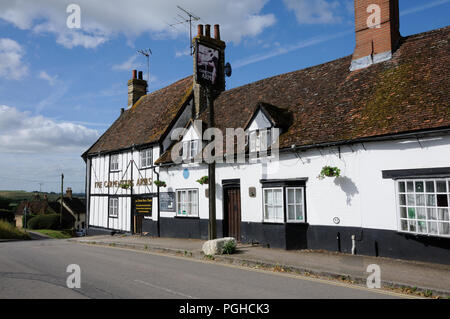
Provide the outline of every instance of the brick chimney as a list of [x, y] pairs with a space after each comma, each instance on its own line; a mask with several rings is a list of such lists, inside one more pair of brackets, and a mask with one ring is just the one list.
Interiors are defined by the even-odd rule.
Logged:
[[132, 77], [133, 78], [128, 81], [128, 106], [129, 108], [133, 106], [142, 96], [146, 95], [147, 91], [147, 81], [143, 80], [142, 75], [142, 71], [139, 72], [139, 78], [137, 75], [137, 70], [133, 70], [132, 73]]
[[70, 199], [72, 199], [72, 190], [69, 186], [66, 190], [66, 197]]
[[351, 71], [365, 68], [373, 64], [386, 61], [392, 58], [392, 54], [396, 49], [401, 38], [399, 30], [399, 0], [354, 0], [355, 6], [355, 22], [356, 44], [350, 69]]

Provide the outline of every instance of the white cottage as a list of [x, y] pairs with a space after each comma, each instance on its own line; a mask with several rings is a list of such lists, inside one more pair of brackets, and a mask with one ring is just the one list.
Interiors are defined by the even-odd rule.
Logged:
[[[89, 232], [112, 231], [148, 234], [155, 237], [208, 238], [209, 196], [216, 196], [217, 236], [235, 236], [239, 241], [289, 249], [317, 249], [445, 263], [450, 264], [450, 119], [448, 61], [450, 27], [402, 38], [399, 33], [398, 0], [355, 0], [356, 24], [356, 47], [353, 55], [310, 68], [276, 76], [220, 93], [214, 103], [215, 126], [225, 135], [227, 129], [242, 129], [244, 147], [240, 149], [235, 139], [231, 145], [235, 156], [223, 156], [222, 149], [216, 148], [216, 194], [210, 194], [204, 177], [208, 175], [207, 163], [197, 160], [209, 150], [205, 132], [208, 115], [205, 100], [205, 88], [191, 76], [158, 91], [145, 95], [146, 83], [135, 71], [129, 83], [129, 107], [83, 156], [87, 164], [87, 207]], [[365, 6], [370, 2], [380, 5], [383, 24], [378, 28], [363, 27], [369, 15]], [[214, 39], [200, 27], [197, 39], [216, 44], [223, 56], [225, 47], [217, 28]], [[321, 172], [332, 177], [317, 178]], [[260, 156], [267, 146], [267, 157]]]

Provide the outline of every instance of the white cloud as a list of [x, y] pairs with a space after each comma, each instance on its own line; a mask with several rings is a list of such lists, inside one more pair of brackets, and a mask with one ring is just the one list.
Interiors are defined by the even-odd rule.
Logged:
[[99, 135], [97, 131], [75, 123], [67, 122], [57, 122], [51, 119], [41, 116], [32, 116], [27, 112], [23, 112], [14, 107], [4, 105], [0, 105], [0, 151], [10, 153], [38, 153], [71, 152], [77, 152], [81, 154], [87, 147], [93, 144]]
[[239, 60], [233, 63], [233, 67], [236, 69], [255, 63], [259, 62], [278, 56], [292, 52], [300, 49], [309, 47], [324, 43], [335, 39], [347, 36], [353, 34], [353, 30], [345, 31], [329, 35], [318, 36], [307, 39], [294, 44], [286, 45], [278, 45], [277, 48], [269, 52], [264, 53], [260, 54], [256, 54], [246, 58]]
[[[21, 29], [31, 30], [36, 33], [47, 33], [54, 34], [58, 43], [68, 48], [79, 46], [87, 48], [94, 48], [121, 33], [130, 39], [140, 35], [146, 33], [157, 39], [186, 35], [188, 31], [183, 27], [172, 28], [167, 25], [175, 22], [175, 18], [179, 12], [176, 6], [181, 2], [177, 0], [136, 0], [130, 1], [116, 0], [104, 1], [76, 0], [81, 9], [81, 29], [69, 29], [66, 25], [66, 20], [69, 15], [66, 11], [67, 2], [63, 1], [45, 0], [29, 1], [1, 0], [0, 5], [0, 18], [12, 24]], [[227, 41], [240, 42], [243, 37], [250, 37], [260, 34], [263, 30], [276, 22], [275, 15], [260, 12], [269, 0], [227, 0], [191, 0], [182, 6], [201, 17], [200, 23], [207, 24], [221, 24], [221, 37]]]
[[24, 55], [24, 50], [20, 44], [13, 40], [8, 38], [0, 38], [0, 77], [3, 77], [7, 79], [11, 79], [18, 80], [22, 78], [27, 75], [28, 71], [27, 67], [24, 63], [22, 59]]
[[321, 0], [316, 0], [312, 1], [308, 0], [283, 0], [286, 7], [290, 10], [294, 11], [298, 22], [302, 24], [320, 24], [325, 23], [325, 24], [342, 22], [342, 18], [338, 15], [337, 10], [340, 6], [340, 3], [337, 1]]
[[137, 68], [142, 66], [142, 63], [136, 62], [138, 56], [139, 55], [135, 54], [128, 59], [122, 63], [113, 65], [112, 68], [113, 70], [128, 71], [132, 70], [133, 69], [137, 69]]
[[48, 81], [48, 83], [52, 86], [54, 86], [57, 82], [58, 77], [57, 75], [53, 76], [49, 75], [46, 71], [40, 71], [39, 75], [37, 76], [41, 79]]

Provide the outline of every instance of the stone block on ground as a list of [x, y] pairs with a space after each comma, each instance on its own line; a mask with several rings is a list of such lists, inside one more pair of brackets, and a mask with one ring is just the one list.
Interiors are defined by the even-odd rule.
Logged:
[[205, 255], [219, 255], [223, 253], [223, 248], [226, 243], [232, 241], [235, 245], [236, 243], [236, 239], [232, 237], [224, 237], [226, 238], [222, 238], [206, 241], [203, 245], [202, 250]]

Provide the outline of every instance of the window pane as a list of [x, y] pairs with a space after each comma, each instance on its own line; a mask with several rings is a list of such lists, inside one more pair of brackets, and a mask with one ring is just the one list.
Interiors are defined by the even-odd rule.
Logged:
[[275, 190], [274, 191], [274, 203], [277, 205], [282, 205], [283, 201], [282, 196], [282, 191], [281, 189], [277, 189]]
[[431, 192], [431, 193], [435, 191], [434, 185], [434, 181], [427, 181], [426, 184], [426, 192]]
[[400, 205], [406, 205], [406, 195], [399, 195], [399, 201]]
[[301, 188], [297, 188], [296, 191], [296, 203], [301, 204], [303, 204], [303, 198], [302, 200], [303, 194], [302, 190]]
[[303, 210], [301, 205], [296, 205], [296, 217], [297, 221], [303, 221]]
[[283, 216], [283, 212], [282, 207], [278, 206], [276, 208], [276, 220], [281, 221], [285, 220], [284, 219]]
[[421, 194], [417, 194], [416, 197], [416, 206], [425, 206], [425, 195]]
[[408, 225], [407, 220], [401, 220], [401, 230], [406, 231], [408, 230]]
[[437, 213], [435, 208], [427, 208], [427, 215], [429, 220], [436, 220], [437, 218]]
[[436, 197], [433, 193], [432, 195], [427, 195], [427, 206], [436, 206]]
[[403, 192], [401, 193], [405, 192], [405, 182], [399, 182], [399, 192]]
[[441, 220], [445, 221], [449, 221], [449, 213], [448, 209], [446, 209], [438, 208], [438, 219]]
[[448, 207], [448, 196], [445, 194], [437, 194], [437, 206], [440, 207]]
[[415, 219], [415, 208], [408, 208], [408, 218], [413, 219]]
[[414, 192], [414, 183], [412, 182], [407, 182], [407, 192]]
[[427, 231], [426, 222], [424, 221], [419, 221], [418, 224], [418, 232], [421, 233], [426, 233]]
[[287, 190], [288, 194], [288, 204], [294, 204], [295, 202], [295, 189], [289, 189]]
[[439, 223], [439, 234], [444, 235], [450, 235], [450, 229], [449, 225], [450, 225], [449, 223]]
[[417, 218], [420, 219], [426, 219], [426, 209], [424, 208], [418, 208], [416, 209], [417, 211]]
[[407, 197], [407, 205], [409, 206], [413, 206], [415, 205], [414, 196], [415, 195], [412, 195], [408, 194]]
[[428, 232], [431, 234], [437, 234], [438, 232], [437, 223], [435, 222], [429, 222], [428, 225]]
[[415, 182], [415, 191], [418, 192], [424, 192], [424, 185], [423, 181], [418, 181], [420, 182]]
[[295, 206], [293, 205], [288, 205], [288, 219], [290, 220], [294, 220], [296, 219], [295, 212]]
[[414, 221], [408, 221], [409, 229], [409, 231], [416, 232], [416, 222]]
[[443, 193], [447, 192], [446, 183], [445, 181], [436, 181], [436, 188], [438, 193]]
[[403, 218], [407, 218], [407, 216], [406, 207], [400, 207], [400, 217]]
[[273, 205], [271, 204], [273, 204], [273, 200], [272, 196], [273, 198], [272, 190], [264, 190], [265, 196], [264, 195], [265, 199], [265, 204]]

